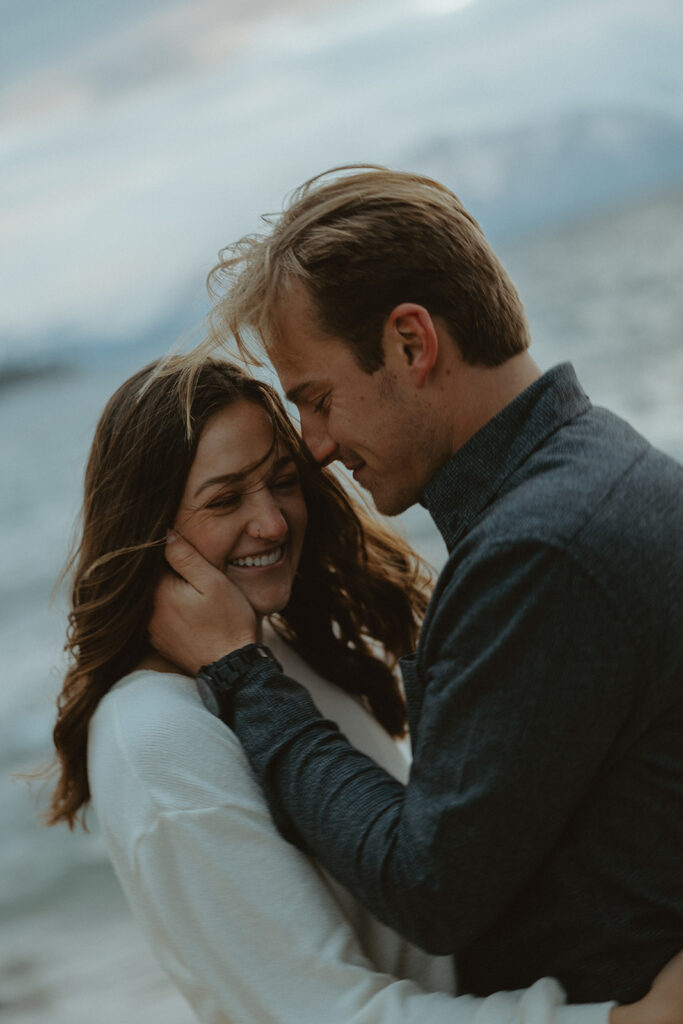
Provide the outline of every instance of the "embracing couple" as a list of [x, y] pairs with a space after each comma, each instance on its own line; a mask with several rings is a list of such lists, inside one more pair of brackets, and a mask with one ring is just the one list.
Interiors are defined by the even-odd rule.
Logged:
[[[323, 175], [302, 187], [269, 230], [226, 249], [213, 275], [212, 336], [196, 353], [149, 366], [119, 387], [100, 419], [86, 473], [82, 539], [76, 554], [68, 643], [71, 658], [54, 735], [62, 768], [50, 820], [73, 822], [91, 797], [120, 882], [156, 953], [203, 1022], [544, 1024], [683, 1024], [683, 960], [665, 966], [683, 945], [683, 554], [683, 470], [617, 417], [590, 404], [568, 363], [542, 373], [530, 355], [528, 328], [520, 298], [476, 222], [448, 189], [426, 178], [373, 167]], [[422, 502], [442, 533], [449, 556], [430, 596], [425, 572], [408, 546], [341, 486], [327, 466], [340, 459], [385, 515]], [[231, 336], [248, 359], [268, 358], [301, 418], [301, 437], [272, 389], [209, 352]], [[412, 765], [396, 741], [409, 726]]]

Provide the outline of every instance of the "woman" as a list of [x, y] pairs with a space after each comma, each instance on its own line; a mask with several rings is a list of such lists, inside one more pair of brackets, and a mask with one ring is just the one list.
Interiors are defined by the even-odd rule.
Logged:
[[[310, 461], [274, 392], [228, 364], [208, 359], [194, 378], [189, 396], [183, 393], [184, 365], [180, 359], [145, 368], [121, 386], [108, 404], [98, 425], [86, 473], [82, 536], [76, 557], [67, 649], [71, 657], [53, 736], [62, 768], [48, 820], [72, 825], [92, 798], [113, 863], [132, 909], [165, 967], [203, 1022], [348, 1024], [352, 1022], [532, 1021], [572, 1020], [555, 982], [547, 978], [523, 993], [453, 999], [450, 962], [417, 951], [376, 920], [276, 832], [236, 738], [204, 708], [193, 683], [150, 649], [146, 633], [169, 524], [240, 585], [259, 616], [268, 642], [289, 672], [307, 683], [320, 707], [349, 733], [354, 743], [404, 780], [408, 767], [395, 741], [405, 730], [404, 708], [393, 670], [397, 658], [411, 649], [425, 602], [425, 578], [408, 547], [351, 502], [331, 475]], [[661, 1018], [645, 1016], [636, 1008], [584, 1007], [577, 1011], [583, 1023], [644, 1024]]]

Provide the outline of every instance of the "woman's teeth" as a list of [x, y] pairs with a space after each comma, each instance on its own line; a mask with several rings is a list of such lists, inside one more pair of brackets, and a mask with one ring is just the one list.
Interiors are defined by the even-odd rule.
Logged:
[[269, 553], [261, 556], [250, 556], [243, 558], [232, 559], [229, 564], [241, 567], [263, 567], [271, 565], [279, 561], [282, 555], [282, 546]]

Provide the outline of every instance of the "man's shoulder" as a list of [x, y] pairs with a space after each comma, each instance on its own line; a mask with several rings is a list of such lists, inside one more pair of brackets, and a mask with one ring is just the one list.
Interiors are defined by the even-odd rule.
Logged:
[[[541, 587], [546, 573], [557, 570], [567, 579], [567, 608], [570, 590], [592, 589], [599, 592], [641, 650], [650, 652], [650, 637], [666, 638], [671, 646], [673, 622], [683, 611], [683, 550], [679, 542], [683, 519], [683, 468], [675, 460], [654, 448], [624, 421], [606, 410], [594, 408], [554, 432], [502, 485], [451, 552], [439, 578], [424, 626], [428, 634], [432, 624], [450, 621], [470, 581], [478, 579], [480, 588], [513, 592], [517, 580], [525, 578], [528, 588]], [[529, 567], [536, 565], [536, 577]]]
[[[592, 525], [603, 544], [611, 530], [615, 535], [634, 530], [641, 534], [644, 515], [662, 523], [674, 522], [683, 505], [683, 468], [675, 460], [656, 449], [624, 420], [605, 409], [593, 406], [586, 413], [563, 425], [546, 439], [503, 484], [472, 525], [469, 539], [478, 545], [485, 539], [511, 543], [533, 539], [552, 546], [573, 548], [580, 559], [582, 543], [591, 549]], [[654, 502], [650, 498], [656, 494], [661, 498]]]

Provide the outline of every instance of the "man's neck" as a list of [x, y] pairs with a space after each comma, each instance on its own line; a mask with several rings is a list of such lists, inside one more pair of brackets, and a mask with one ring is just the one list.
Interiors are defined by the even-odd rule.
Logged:
[[452, 410], [451, 427], [451, 454], [455, 454], [472, 436], [536, 380], [541, 376], [542, 372], [529, 353], [525, 351], [509, 359], [497, 367], [472, 366], [463, 362], [459, 357], [454, 387], [449, 389]]

